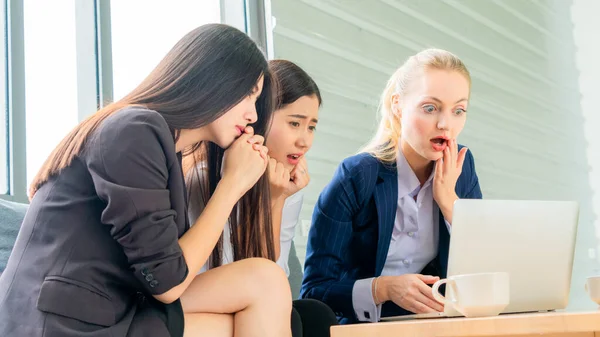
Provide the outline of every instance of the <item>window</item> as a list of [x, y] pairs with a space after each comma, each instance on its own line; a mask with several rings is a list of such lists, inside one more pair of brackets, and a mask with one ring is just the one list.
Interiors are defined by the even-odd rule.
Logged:
[[[7, 194], [9, 190], [8, 188], [9, 184], [9, 166], [8, 157], [9, 151], [8, 130], [8, 112], [6, 104], [6, 88], [7, 79], [5, 70], [6, 68], [6, 58], [2, 57], [0, 60], [0, 194]], [[6, 19], [5, 3], [4, 0], [0, 6], [0, 23], [1, 27], [0, 48], [0, 55], [6, 55], [6, 35], [4, 30]]]
[[113, 90], [114, 99], [118, 100], [135, 88], [154, 68], [179, 39], [193, 29], [203, 24], [220, 22], [220, 0], [184, 0], [168, 1], [127, 0], [129, 1], [111, 1], [111, 21], [113, 81], [114, 85]]
[[[89, 48], [89, 33], [78, 30], [84, 26], [77, 26], [88, 21], [87, 16], [97, 3], [91, 0], [83, 3], [78, 0], [53, 1], [23, 0], [24, 32], [26, 112], [26, 178], [28, 186], [39, 169], [51, 152], [66, 135], [88, 112], [89, 104], [82, 105], [82, 99], [89, 96], [89, 84], [84, 76], [92, 76], [86, 67], [95, 62]], [[221, 0], [177, 0], [169, 3], [162, 1], [129, 0], [112, 2], [110, 11], [114, 92], [113, 97], [119, 99], [139, 84], [183, 35], [201, 24], [220, 21]], [[0, 194], [6, 193], [9, 183], [7, 165], [7, 120], [3, 97], [0, 102]], [[5, 64], [0, 64], [0, 76], [4, 77]], [[96, 92], [91, 94], [94, 102]], [[6, 86], [3, 82], [0, 90]], [[84, 105], [86, 111], [80, 111]]]
[[25, 65], [26, 101], [26, 133], [27, 187], [50, 153], [66, 135], [78, 122], [76, 39], [76, 26], [74, 1], [50, 1], [24, 0]]

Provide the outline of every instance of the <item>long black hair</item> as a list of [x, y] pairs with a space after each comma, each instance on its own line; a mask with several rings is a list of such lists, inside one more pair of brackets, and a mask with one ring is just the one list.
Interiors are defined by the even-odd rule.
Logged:
[[[122, 99], [101, 109], [74, 128], [52, 152], [32, 182], [30, 189], [30, 198], [52, 176], [57, 174], [71, 163], [74, 157], [81, 153], [88, 138], [107, 117], [127, 106], [140, 105], [162, 114], [176, 141], [181, 129], [193, 129], [209, 124], [224, 114], [251, 93], [260, 77], [264, 78], [263, 90], [256, 103], [258, 120], [253, 126], [257, 134], [266, 134], [270, 125], [273, 103], [271, 76], [265, 56], [247, 35], [235, 28], [221, 24], [207, 24], [199, 27], [186, 34], [168, 53], [142, 83]], [[199, 147], [205, 148], [208, 161], [208, 173], [207, 186], [200, 191], [207, 199], [211, 196], [220, 178], [220, 169], [224, 150], [213, 144], [205, 142], [185, 151], [190, 152]], [[242, 220], [251, 232], [246, 236], [253, 237], [272, 232], [269, 207], [260, 207], [244, 216]], [[265, 176], [242, 198], [242, 205], [248, 205], [250, 197], [256, 197], [256, 205], [269, 204], [268, 181]], [[246, 241], [240, 241], [248, 255], [258, 254], [274, 259], [272, 235], [265, 236], [269, 239], [259, 246], [246, 247]]]
[[[267, 135], [274, 106], [274, 85], [265, 56], [247, 35], [232, 27], [216, 24], [202, 27], [211, 27], [211, 36], [215, 41], [204, 46], [209, 57], [203, 64], [203, 76], [197, 80], [203, 82], [197, 90], [204, 90], [203, 95], [207, 107], [222, 108], [221, 113], [214, 115], [213, 121], [238, 103], [251, 92], [260, 77], [264, 79], [263, 90], [256, 103], [258, 121], [252, 125], [256, 134]], [[268, 177], [266, 173], [236, 204], [229, 219], [232, 246], [235, 260], [252, 257], [264, 257], [275, 261], [275, 253], [273, 241]], [[184, 169], [188, 188], [189, 200], [200, 200], [206, 206], [221, 178], [220, 174], [225, 150], [210, 142], [205, 142], [186, 150], [184, 161]], [[210, 266], [215, 267], [221, 265], [222, 257], [223, 237], [222, 235], [211, 253]], [[192, 193], [200, 196], [192, 199]], [[194, 179], [200, 184], [191, 184]]]

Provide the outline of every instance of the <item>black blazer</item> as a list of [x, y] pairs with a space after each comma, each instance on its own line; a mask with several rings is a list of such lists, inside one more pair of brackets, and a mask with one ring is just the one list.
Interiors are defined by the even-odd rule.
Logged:
[[42, 186], [33, 199], [26, 215], [5, 271], [0, 278], [0, 336], [52, 337], [57, 336], [169, 336], [164, 321], [160, 316], [161, 302], [158, 307], [145, 305], [153, 294], [161, 294], [182, 282], [187, 277], [188, 269], [177, 240], [189, 227], [186, 215], [186, 196], [180, 155], [176, 154], [173, 136], [162, 116], [154, 111], [138, 107], [128, 107], [108, 117], [90, 137], [82, 153], [65, 169]]

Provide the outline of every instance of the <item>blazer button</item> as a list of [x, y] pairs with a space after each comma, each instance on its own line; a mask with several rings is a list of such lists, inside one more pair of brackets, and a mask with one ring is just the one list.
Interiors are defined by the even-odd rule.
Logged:
[[150, 273], [145, 276], [145, 280], [149, 282], [154, 280], [154, 278], [152, 274], [153, 273]]
[[159, 284], [158, 281], [154, 280], [149, 283], [150, 287], [154, 288], [155, 287]]
[[148, 275], [149, 273], [147, 268], [143, 268], [141, 271], [141, 274], [144, 276]]

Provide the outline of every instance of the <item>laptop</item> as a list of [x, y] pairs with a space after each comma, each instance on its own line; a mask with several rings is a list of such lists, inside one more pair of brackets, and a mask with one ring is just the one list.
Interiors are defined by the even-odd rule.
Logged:
[[[450, 243], [447, 276], [475, 273], [496, 272], [508, 272], [510, 276], [510, 303], [502, 313], [543, 312], [564, 309], [568, 304], [579, 214], [579, 203], [571, 201], [495, 200], [471, 199], [459, 199], [454, 203], [452, 230]], [[386, 317], [381, 318], [382, 321], [389, 321], [422, 318], [456, 317], [461, 315], [450, 307], [445, 305], [444, 312], [439, 313]], [[451, 288], [447, 288], [447, 296], [451, 296]]]

